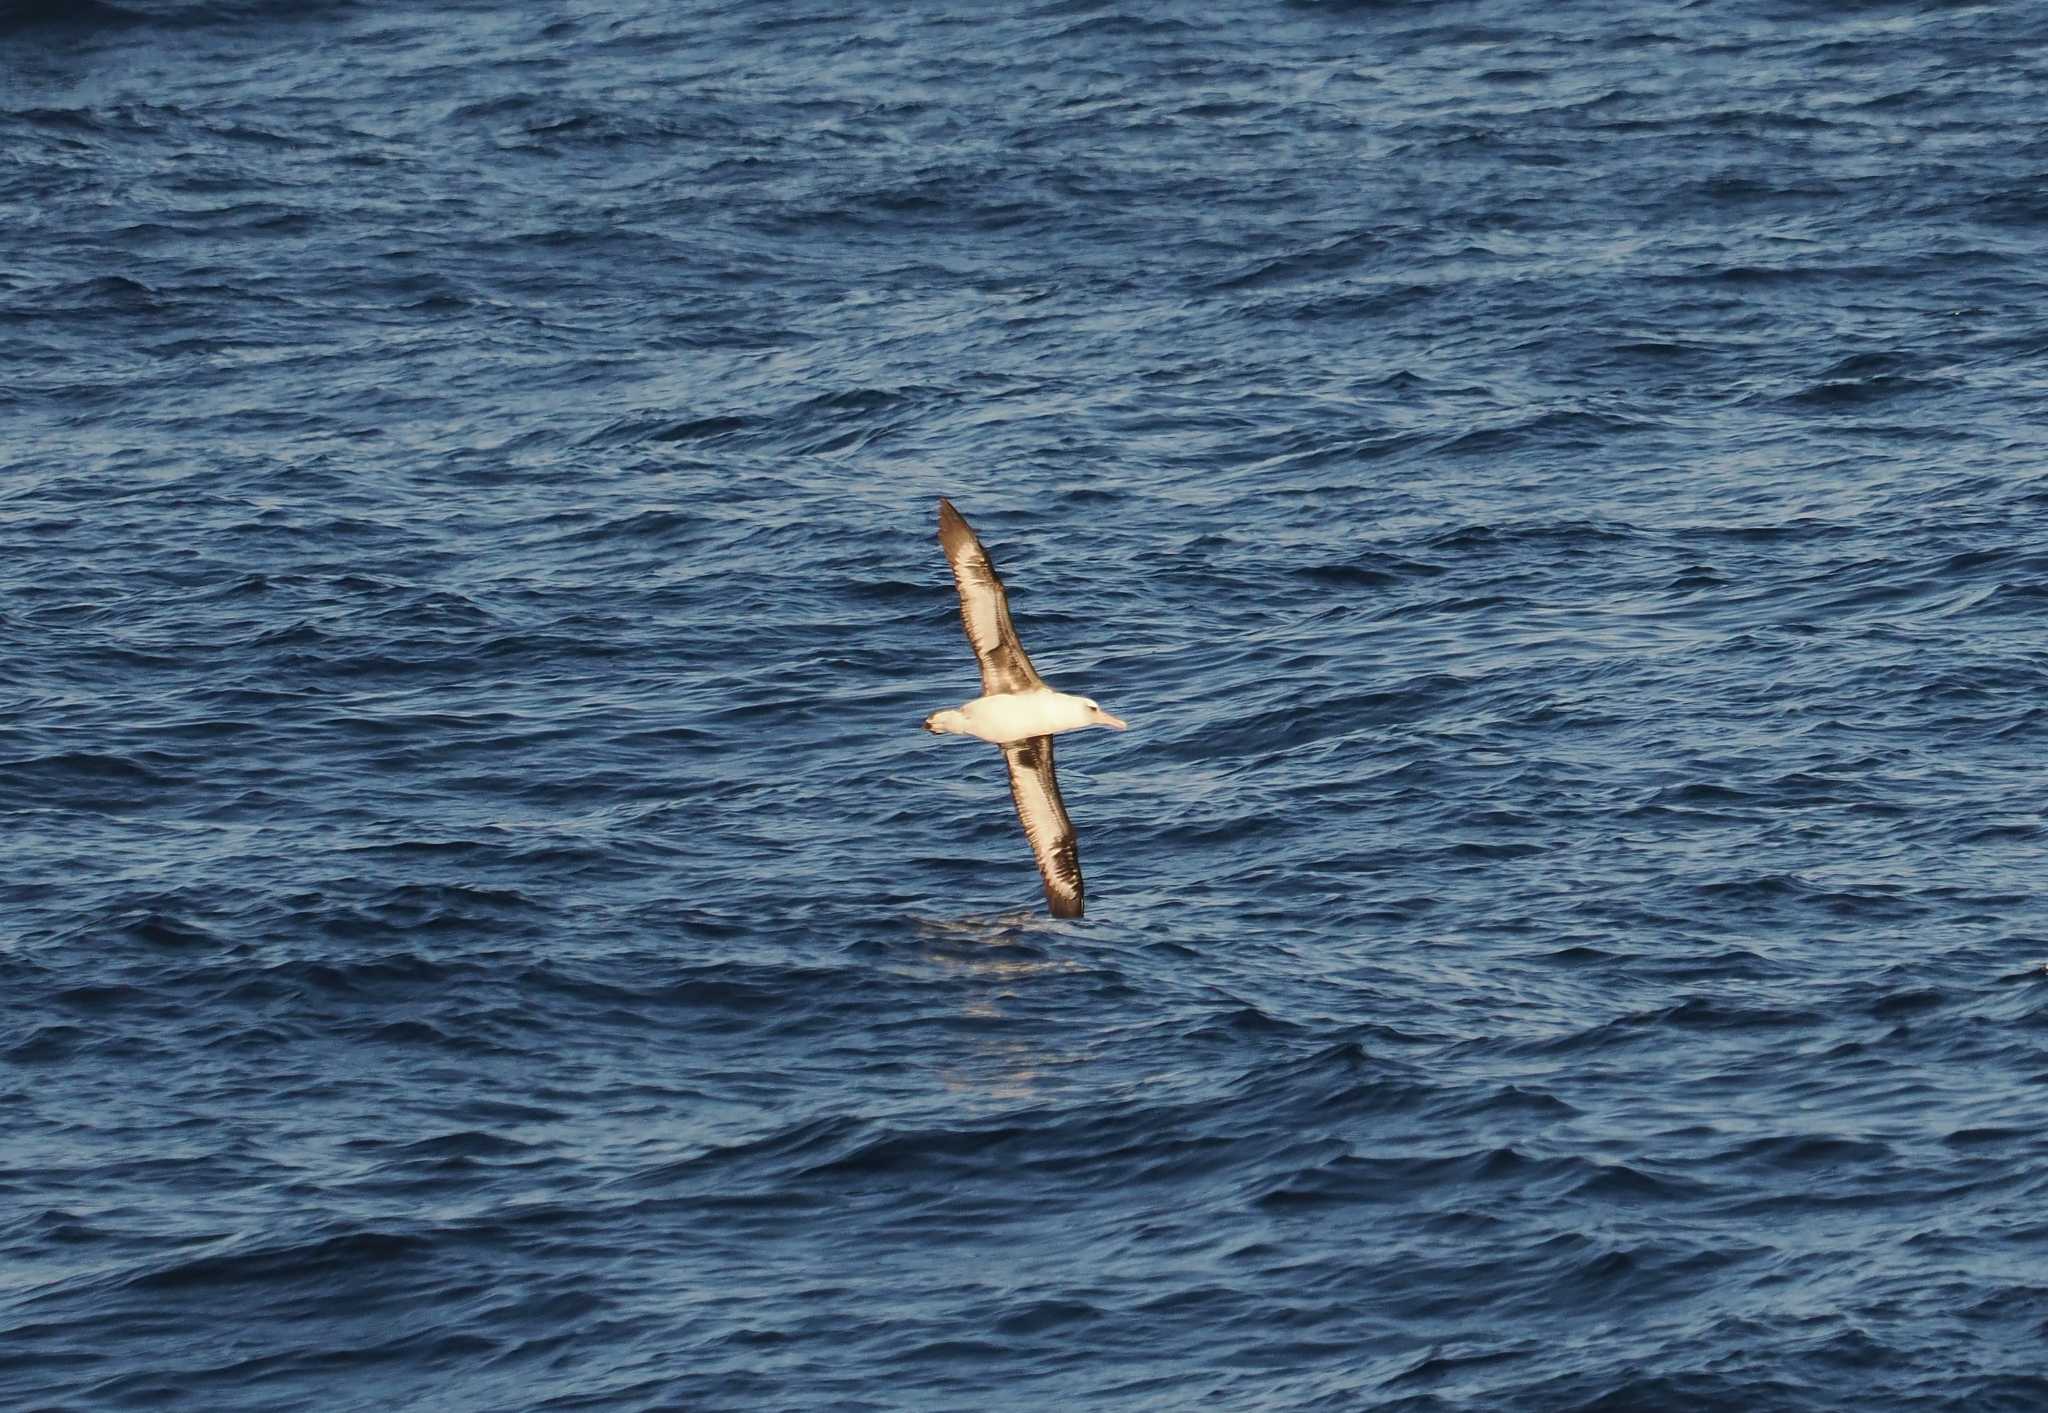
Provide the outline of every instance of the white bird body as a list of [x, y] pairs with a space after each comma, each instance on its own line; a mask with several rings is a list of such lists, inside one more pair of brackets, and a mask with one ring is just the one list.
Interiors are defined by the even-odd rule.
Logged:
[[1013, 800], [1039, 868], [1050, 912], [1059, 917], [1083, 916], [1084, 891], [1075, 833], [1056, 782], [1052, 736], [1094, 725], [1124, 730], [1126, 722], [1102, 710], [1094, 700], [1053, 690], [1038, 674], [1017, 641], [1003, 585], [978, 538], [950, 502], [939, 501], [939, 537], [954, 577], [964, 631], [978, 661], [984, 695], [955, 708], [931, 714], [923, 723], [930, 732], [971, 736], [1002, 746]]
[[1061, 733], [1098, 725], [1124, 729], [1125, 723], [1107, 713], [1092, 700], [1042, 687], [1034, 689], [985, 695], [963, 704], [959, 709], [934, 713], [925, 724], [935, 733], [971, 735], [988, 742], [1005, 745], [1033, 737]]

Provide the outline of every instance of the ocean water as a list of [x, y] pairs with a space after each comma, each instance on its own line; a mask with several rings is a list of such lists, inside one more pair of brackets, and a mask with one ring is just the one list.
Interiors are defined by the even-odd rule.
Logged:
[[[294, 5], [247, 0], [91, 0], [0, 7], [0, 1407], [19, 1410], [2048, 1408], [2048, 930], [2042, 813], [2048, 698], [2048, 11], [1953, 3], [1265, 3]], [[1090, 894], [1086, 919], [1050, 920], [993, 749], [917, 729], [977, 689], [933, 523], [943, 493], [981, 530], [1039, 669], [1133, 722], [1059, 747]]]

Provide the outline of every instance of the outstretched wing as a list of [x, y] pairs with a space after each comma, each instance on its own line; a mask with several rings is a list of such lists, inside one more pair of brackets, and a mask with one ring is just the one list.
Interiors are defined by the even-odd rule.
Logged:
[[1045, 685], [1018, 644], [1007, 606], [1005, 589], [973, 530], [947, 499], [939, 501], [939, 539], [952, 569], [966, 635], [979, 661], [984, 694], [992, 695], [1034, 689]]
[[1055, 776], [1052, 736], [1033, 737], [1004, 746], [1013, 798], [1042, 875], [1049, 911], [1057, 917], [1080, 917], [1083, 913], [1083, 884], [1074, 829], [1062, 801]]

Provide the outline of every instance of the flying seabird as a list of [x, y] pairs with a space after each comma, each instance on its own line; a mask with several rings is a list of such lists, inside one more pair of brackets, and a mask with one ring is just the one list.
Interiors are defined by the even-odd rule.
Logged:
[[935, 712], [923, 722], [931, 733], [970, 735], [1001, 746], [1007, 761], [1012, 795], [1042, 876], [1049, 909], [1055, 917], [1080, 917], [1083, 912], [1083, 884], [1074, 832], [1055, 778], [1052, 735], [1095, 725], [1124, 730], [1128, 723], [1102, 710], [1094, 700], [1055, 691], [1037, 673], [1017, 641], [1002, 582], [973, 530], [948, 500], [940, 498], [938, 536], [953, 572], [965, 634], [979, 661], [983, 695], [954, 710]]

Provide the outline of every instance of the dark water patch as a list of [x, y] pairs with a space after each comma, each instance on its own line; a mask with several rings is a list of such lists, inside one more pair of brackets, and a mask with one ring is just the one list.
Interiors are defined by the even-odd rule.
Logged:
[[69, 38], [118, 30], [145, 23], [147, 16], [136, 10], [97, 0], [20, 0], [0, 11], [0, 37], [35, 38]]
[[137, 1274], [126, 1281], [131, 1288], [169, 1293], [225, 1287], [302, 1285], [334, 1273], [403, 1263], [428, 1251], [430, 1243], [425, 1237], [396, 1233], [352, 1232], [298, 1242], [283, 1243], [188, 1259]]
[[1218, 1039], [1234, 1041], [1250, 1036], [1300, 1033], [1301, 1027], [1269, 1014], [1255, 1006], [1247, 1005], [1208, 1020], [1188, 1033], [1188, 1039]]
[[1821, 380], [1780, 399], [1785, 406], [1818, 410], [1850, 409], [1880, 404], [1924, 392], [1942, 390], [1950, 385], [1941, 380], [1893, 375], [1876, 375], [1867, 377]]
[[63, 1024], [48, 1024], [37, 1026], [8, 1047], [5, 1054], [12, 1063], [33, 1064], [70, 1059], [91, 1039], [90, 1033], [78, 1026]]
[[[495, 1158], [521, 1155], [531, 1151], [532, 1146], [496, 1135], [478, 1131], [466, 1131], [441, 1135], [397, 1146], [393, 1152], [406, 1157], [428, 1157]], [[374, 1149], [387, 1146], [373, 1141], [366, 1144], [356, 1144]]]

